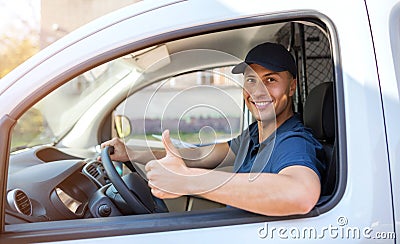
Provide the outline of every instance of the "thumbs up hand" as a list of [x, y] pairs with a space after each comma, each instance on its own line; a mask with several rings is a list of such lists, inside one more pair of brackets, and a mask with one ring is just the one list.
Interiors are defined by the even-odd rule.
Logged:
[[181, 158], [177, 148], [174, 146], [170, 138], [169, 130], [165, 130], [162, 134], [162, 142], [164, 146], [166, 152], [166, 156], [164, 157], [174, 157]]
[[165, 157], [161, 159], [157, 160], [153, 160], [147, 163], [145, 169], [147, 172], [148, 183], [154, 196], [162, 199], [171, 198], [176, 198], [182, 195], [189, 194], [185, 189], [185, 184], [190, 176], [190, 170], [182, 159], [177, 148], [173, 144], [170, 138], [169, 131], [167, 130], [162, 133], [162, 141], [164, 145], [166, 153]]

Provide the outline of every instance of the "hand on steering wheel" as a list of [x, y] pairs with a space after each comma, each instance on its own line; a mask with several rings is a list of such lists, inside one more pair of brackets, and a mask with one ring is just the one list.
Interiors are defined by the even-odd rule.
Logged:
[[[155, 204], [149, 187], [148, 187], [147, 183], [137, 172], [133, 172], [123, 177], [119, 175], [112, 162], [109, 155], [113, 153], [113, 146], [106, 146], [101, 153], [101, 160], [109, 179], [113, 185], [120, 195], [135, 214], [141, 214], [157, 212], [156, 209], [156, 204]], [[126, 180], [124, 182], [123, 178]]]

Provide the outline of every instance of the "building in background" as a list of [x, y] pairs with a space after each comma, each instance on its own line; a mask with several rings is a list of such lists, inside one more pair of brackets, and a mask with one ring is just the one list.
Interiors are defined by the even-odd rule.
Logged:
[[0, 0], [0, 56], [1, 60], [0, 65], [0, 79], [23, 62], [42, 49], [79, 27], [101, 16], [118, 9], [137, 2], [141, 0], [12, 0]]

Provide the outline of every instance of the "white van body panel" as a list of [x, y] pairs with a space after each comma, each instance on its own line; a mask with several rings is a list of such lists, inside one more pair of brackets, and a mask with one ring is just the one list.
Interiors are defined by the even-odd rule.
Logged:
[[[336, 92], [342, 93], [343, 99], [344, 118], [338, 118], [345, 123], [339, 125], [341, 139], [346, 142], [346, 153], [342, 153], [340, 160], [347, 162], [346, 168], [347, 174], [345, 191], [340, 201], [333, 209], [316, 217], [310, 218], [231, 226], [185, 230], [71, 241], [75, 243], [138, 242], [142, 243], [160, 241], [167, 243], [189, 242], [194, 243], [221, 242], [244, 243], [262, 242], [271, 239], [275, 244], [288, 241], [278, 235], [279, 228], [285, 230], [315, 228], [324, 243], [338, 241], [353, 243], [364, 243], [368, 237], [364, 235], [359, 238], [345, 238], [340, 233], [332, 234], [327, 231], [330, 226], [337, 227], [339, 231], [347, 228], [371, 228], [370, 236], [378, 232], [400, 232], [400, 227], [394, 225], [393, 220], [400, 221], [400, 210], [399, 206], [400, 200], [400, 179], [397, 174], [400, 170], [400, 126], [398, 113], [400, 109], [400, 87], [395, 73], [399, 74], [399, 63], [394, 63], [393, 57], [400, 53], [399, 33], [391, 33], [391, 25], [396, 26], [398, 31], [400, 11], [398, 0], [372, 1], [352, 0], [324, 1], [314, 0], [292, 1], [267, 1], [263, 0], [235, 1], [222, 0], [154, 1], [146, 0], [104, 17], [67, 36], [28, 61], [2, 80], [0, 84], [0, 117], [28, 109], [27, 104], [32, 104], [70, 79], [76, 70], [83, 71], [95, 66], [96, 62], [87, 65], [92, 60], [100, 60], [100, 56], [105, 54], [111, 56], [114, 51], [132, 43], [139, 49], [158, 44], [146, 42], [152, 38], [175, 32], [181, 32], [199, 26], [251, 17], [262, 17], [266, 19], [271, 16], [308, 12], [322, 17], [331, 32], [337, 34], [331, 40], [334, 51], [339, 54], [334, 60], [339, 64], [337, 81], [341, 83]], [[100, 121], [96, 115], [111, 103], [118, 102], [111, 97], [123, 94], [106, 94], [97, 103], [95, 109], [88, 111], [63, 143], [67, 145], [86, 146], [95, 144], [98, 139], [90, 128], [98, 128]], [[262, 238], [267, 229], [276, 231]], [[130, 84], [119, 84], [122, 90]]]

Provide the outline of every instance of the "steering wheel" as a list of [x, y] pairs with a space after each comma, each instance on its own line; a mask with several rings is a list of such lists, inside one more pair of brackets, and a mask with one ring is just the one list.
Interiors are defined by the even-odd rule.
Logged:
[[157, 212], [157, 207], [155, 203], [149, 187], [148, 187], [147, 183], [137, 172], [133, 172], [126, 175], [122, 177], [119, 175], [110, 158], [110, 154], [114, 153], [114, 147], [105, 147], [101, 153], [101, 160], [108, 177], [112, 184], [115, 188], [117, 192], [114, 191], [114, 193], [119, 194], [123, 199], [126, 203], [128, 208], [135, 214], [143, 214]]

